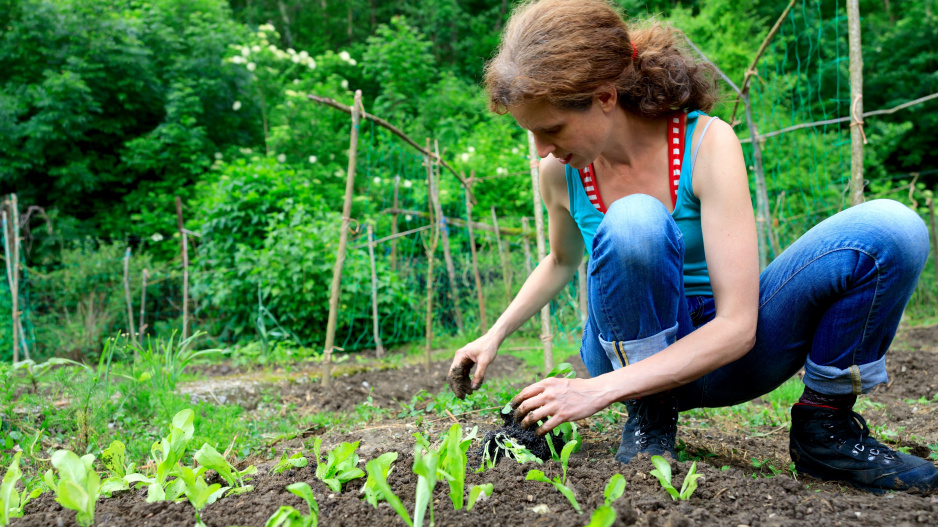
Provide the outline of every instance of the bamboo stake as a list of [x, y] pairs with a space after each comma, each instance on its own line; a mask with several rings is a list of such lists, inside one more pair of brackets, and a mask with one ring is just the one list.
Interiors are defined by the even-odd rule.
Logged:
[[[459, 296], [454, 263], [451, 255], [447, 224], [448, 220], [443, 213], [439, 195], [440, 176], [438, 172], [439, 168], [437, 165], [437, 172], [434, 199], [435, 213], [441, 224], [440, 231], [445, 263], [449, 281], [450, 289], [447, 295], [451, 302], [453, 307], [456, 325], [459, 333], [464, 332], [463, 320], [461, 310], [458, 302]], [[435, 141], [435, 153], [439, 159], [439, 148], [438, 141]]]
[[[397, 260], [397, 244], [395, 236], [398, 234], [398, 226], [399, 214], [396, 212], [391, 212], [391, 240], [390, 263], [392, 269], [396, 271], [398, 269]], [[399, 208], [399, 193], [400, 175], [395, 175], [394, 181], [393, 198], [393, 207], [395, 211]]]
[[587, 266], [586, 259], [585, 256], [578, 267], [578, 296], [581, 319], [581, 323], [585, 326], [588, 315], [588, 301], [587, 278]]
[[927, 203], [929, 211], [931, 226], [932, 258], [935, 269], [936, 283], [938, 283], [938, 229], [938, 224], [936, 224], [934, 202], [932, 198], [928, 198]]
[[356, 90], [354, 100], [354, 106], [351, 110], [352, 124], [350, 135], [350, 141], [349, 158], [346, 185], [340, 231], [340, 237], [336, 260], [334, 267], [330, 294], [329, 313], [322, 369], [322, 385], [327, 388], [331, 387], [332, 354], [335, 342], [335, 336], [341, 277], [346, 251], [354, 186], [354, 181], [356, 166], [360, 110], [362, 106], [361, 97], [361, 90]]
[[183, 274], [183, 296], [182, 300], [183, 308], [182, 335], [182, 341], [188, 338], [188, 266], [188, 241], [187, 232], [184, 226], [181, 197], [176, 196], [177, 221], [178, 227], [181, 237], [181, 250]]
[[531, 253], [529, 239], [529, 222], [527, 217], [522, 217], [522, 232], [523, 230], [522, 242], [524, 258], [524, 265], [526, 276], [530, 276], [532, 271], [531, 266]]
[[376, 348], [376, 355], [380, 358], [384, 356], [384, 347], [380, 335], [380, 326], [378, 312], [377, 287], [377, 283], [376, 266], [374, 250], [375, 245], [372, 225], [368, 224], [367, 229], [368, 243], [371, 272], [371, 288], [372, 304], [373, 326], [374, 337]]
[[[535, 217], [535, 226], [538, 256], [539, 263], [546, 257], [546, 248], [544, 218], [539, 185], [538, 157], [533, 135], [529, 130], [528, 137], [531, 167], [532, 192]], [[544, 374], [548, 373], [553, 367], [553, 351], [550, 318], [550, 301], [541, 310], [541, 338], [544, 348]]]
[[[431, 157], [427, 155], [425, 159], [427, 170], [428, 204], [431, 216], [431, 225], [435, 226], [431, 229], [430, 242], [425, 245], [426, 249], [428, 264], [426, 292], [426, 327], [425, 370], [429, 373], [430, 367], [433, 334], [432, 327], [432, 316], [434, 280], [433, 270], [434, 262], [434, 257], [439, 237], [439, 225], [434, 213], [432, 204], [435, 199], [434, 181]], [[427, 138], [427, 150], [429, 151], [431, 139]]]
[[511, 283], [510, 264], [506, 256], [504, 246], [501, 239], [498, 227], [498, 222], [495, 207], [491, 206], [491, 212], [496, 240], [496, 244], [503, 272], [503, 282], [505, 290], [506, 302], [510, 303], [511, 299]]
[[12, 241], [14, 278], [16, 287], [16, 327], [19, 339], [19, 347], [22, 349], [25, 360], [30, 360], [30, 356], [22, 323], [22, 318], [19, 307], [20, 278], [22, 269], [21, 258], [20, 222], [18, 208], [18, 200], [15, 192], [11, 197], [12, 222], [11, 227], [13, 231]]
[[142, 272], [142, 279], [141, 296], [139, 326], [138, 324], [141, 340], [146, 328], [145, 319], [145, 313], [146, 291], [148, 275], [148, 270], [144, 269]]
[[134, 326], [133, 314], [130, 289], [129, 266], [131, 255], [131, 249], [128, 247], [125, 252], [123, 267], [124, 272], [123, 277], [123, 281], [125, 293], [125, 298], [127, 310], [127, 321], [130, 334], [135, 346], [139, 345], [136, 330]]
[[757, 130], [753, 119], [750, 100], [748, 92], [744, 92], [740, 95], [743, 100], [745, 113], [750, 136], [754, 140], [752, 141], [754, 160], [754, 175], [756, 190], [756, 219], [760, 272], [765, 269], [768, 264], [768, 254], [767, 233], [770, 228], [768, 217], [768, 201], [765, 178], [763, 168], [761, 146], [758, 139]]
[[10, 201], [5, 201], [2, 213], [2, 219], [4, 250], [8, 282], [12, 298], [12, 304], [11, 319], [12, 327], [13, 363], [18, 362], [19, 356], [18, 317], [18, 295], [16, 291], [15, 277], [14, 272], [15, 266], [13, 262], [10, 239], [10, 223], [8, 217], [7, 209], [10, 205]]
[[[467, 218], [466, 224], [469, 240], [474, 278], [480, 317], [480, 333], [485, 334], [487, 330], [487, 325], [483, 292], [478, 263], [477, 251], [475, 242], [471, 212], [473, 206], [470, 197], [469, 189], [465, 189], [466, 216]], [[472, 171], [469, 180], [470, 187], [474, 178], [474, 172]]]
[[851, 156], [851, 179], [850, 186], [851, 206], [860, 204], [864, 202], [864, 177], [863, 170], [864, 146], [866, 139], [862, 126], [863, 102], [863, 66], [861, 44], [860, 14], [858, 0], [847, 0], [849, 55], [849, 67], [851, 98], [851, 143], [852, 147]]

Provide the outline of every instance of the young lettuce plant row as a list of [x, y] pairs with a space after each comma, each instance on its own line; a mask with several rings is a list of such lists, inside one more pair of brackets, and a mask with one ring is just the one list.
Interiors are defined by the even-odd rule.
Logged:
[[539, 481], [552, 484], [561, 494], [567, 498], [571, 505], [578, 513], [582, 513], [581, 508], [575, 497], [573, 490], [566, 486], [566, 480], [567, 468], [570, 456], [577, 445], [577, 441], [571, 441], [565, 445], [561, 453], [560, 458], [562, 466], [562, 477], [548, 478], [542, 471], [534, 469], [528, 472], [526, 479], [531, 480]]
[[282, 506], [271, 517], [266, 523], [264, 527], [318, 527], [319, 509], [313, 493], [309, 485], [303, 481], [286, 486], [287, 490], [303, 499], [307, 502], [309, 513], [303, 516], [298, 510], [290, 506]]
[[680, 491], [676, 490], [671, 481], [671, 468], [669, 463], [661, 456], [652, 456], [651, 459], [656, 468], [649, 473], [656, 477], [662, 486], [671, 496], [673, 500], [685, 500], [689, 499], [697, 487], [697, 481], [702, 475], [696, 473], [696, 460], [685, 477]]
[[17, 482], [22, 478], [22, 473], [19, 467], [19, 462], [22, 456], [22, 452], [18, 452], [14, 456], [11, 464], [0, 483], [0, 527], [6, 527], [12, 518], [22, 517], [24, 508], [28, 502], [37, 497], [42, 493], [42, 487], [33, 489], [25, 488], [20, 494], [16, 489]]

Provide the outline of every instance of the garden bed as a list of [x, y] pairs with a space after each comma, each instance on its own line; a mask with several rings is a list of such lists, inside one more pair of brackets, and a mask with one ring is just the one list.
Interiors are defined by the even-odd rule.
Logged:
[[[865, 525], [938, 524], [938, 498], [898, 493], [876, 496], [833, 482], [823, 482], [790, 472], [786, 423], [756, 421], [759, 415], [779, 415], [770, 401], [755, 401], [745, 408], [698, 411], [682, 414], [678, 436], [683, 442], [683, 455], [699, 458], [697, 470], [703, 477], [690, 500], [674, 502], [650, 473], [654, 466], [643, 457], [626, 466], [614, 461], [624, 406], [579, 422], [584, 447], [570, 458], [567, 480], [584, 512], [579, 515], [563, 495], [548, 484], [524, 479], [535, 467], [551, 478], [563, 472], [559, 461], [519, 464], [507, 458], [481, 473], [474, 473], [480, 462], [478, 440], [471, 445], [465, 490], [482, 483], [494, 483], [494, 494], [471, 510], [453, 510], [446, 482], [437, 482], [433, 496], [435, 525], [484, 526], [494, 525], [575, 526], [588, 524], [591, 512], [603, 504], [603, 490], [612, 475], [620, 472], [628, 482], [623, 496], [612, 503], [619, 525]], [[204, 509], [202, 519], [209, 526], [262, 526], [282, 504], [306, 512], [306, 503], [286, 490], [287, 485], [301, 481], [309, 483], [319, 505], [321, 526], [404, 526], [398, 514], [384, 501], [374, 508], [359, 493], [366, 478], [352, 480], [335, 493], [316, 478], [310, 438], [297, 437], [277, 443], [277, 453], [303, 451], [311, 465], [279, 474], [267, 474], [275, 461], [259, 462], [254, 492], [222, 499]], [[907, 331], [898, 339], [887, 361], [890, 381], [858, 404], [873, 430], [894, 447], [906, 447], [915, 454], [928, 456], [938, 444], [938, 403], [934, 399], [938, 384], [938, 355], [934, 351], [936, 330]], [[434, 442], [457, 420], [465, 432], [478, 425], [480, 437], [501, 425], [497, 412], [472, 411], [461, 414], [378, 419], [351, 431], [318, 430], [325, 450], [344, 442], [358, 441], [363, 461], [387, 452], [400, 453], [387, 482], [412, 515], [418, 478], [412, 471], [416, 431]], [[427, 375], [422, 366], [358, 372], [338, 377], [333, 397], [325, 398], [320, 386], [294, 379], [283, 382], [283, 395], [309, 405], [308, 411], [351, 408], [370, 398], [374, 407], [399, 409], [398, 400], [406, 402], [419, 390], [440, 391], [449, 362], [439, 361]], [[146, 490], [131, 490], [97, 503], [96, 526], [193, 526], [193, 510], [189, 503], [145, 503]], [[12, 521], [17, 527], [76, 525], [74, 512], [62, 509], [48, 492], [27, 505], [27, 516]], [[519, 360], [501, 356], [489, 372], [508, 375], [522, 366]], [[678, 484], [691, 467], [691, 462], [670, 461]], [[330, 408], [326, 400], [340, 400]]]

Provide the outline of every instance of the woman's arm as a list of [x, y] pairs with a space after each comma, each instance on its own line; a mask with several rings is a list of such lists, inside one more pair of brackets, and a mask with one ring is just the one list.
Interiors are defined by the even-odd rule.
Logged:
[[714, 320], [660, 352], [644, 360], [593, 379], [546, 379], [523, 390], [515, 399], [517, 415], [526, 415], [525, 426], [551, 416], [538, 432], [545, 433], [561, 423], [585, 418], [615, 402], [649, 395], [686, 384], [743, 356], [754, 345], [758, 306], [759, 274], [755, 225], [744, 161], [740, 144], [731, 128], [723, 122], [715, 122], [703, 140], [694, 173], [694, 187], [701, 204], [702, 228], [710, 277], [716, 305], [716, 314]]
[[578, 228], [567, 208], [567, 193], [563, 166], [551, 155], [540, 162], [540, 189], [548, 211], [548, 226], [551, 251], [539, 264], [526, 280], [521, 289], [504, 312], [486, 334], [457, 351], [451, 369], [451, 377], [455, 370], [465, 376], [474, 363], [477, 367], [470, 388], [476, 390], [483, 381], [485, 370], [494, 358], [501, 343], [559, 293], [572, 277], [583, 258], [584, 244]]

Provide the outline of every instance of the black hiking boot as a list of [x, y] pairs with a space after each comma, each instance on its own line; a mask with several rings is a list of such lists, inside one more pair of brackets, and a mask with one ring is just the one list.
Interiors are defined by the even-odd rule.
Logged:
[[792, 409], [792, 423], [790, 437], [790, 454], [798, 471], [824, 480], [837, 480], [846, 482], [856, 487], [879, 494], [892, 490], [924, 493], [938, 488], [938, 471], [932, 463], [924, 459], [892, 450], [870, 436], [870, 431], [864, 419], [850, 408], [840, 409], [829, 407], [795, 404]]
[[629, 417], [624, 426], [620, 446], [616, 454], [616, 458], [619, 462], [628, 463], [639, 453], [643, 453], [649, 456], [669, 454], [676, 459], [676, 455], [674, 450], [677, 427], [678, 409], [676, 398], [668, 392], [664, 392], [643, 398], [624, 402], [628, 411]]

